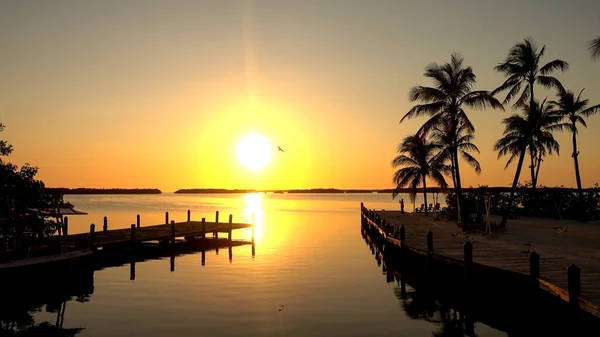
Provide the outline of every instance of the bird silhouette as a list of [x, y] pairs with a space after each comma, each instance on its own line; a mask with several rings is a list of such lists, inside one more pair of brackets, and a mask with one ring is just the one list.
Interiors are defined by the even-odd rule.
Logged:
[[530, 240], [530, 242], [524, 245], [525, 246], [529, 247], [528, 248], [527, 251], [520, 252], [523, 254], [528, 255], [531, 253], [531, 247], [532, 243]]
[[279, 146], [277, 146], [278, 150], [279, 151], [284, 152], [284, 150]]
[[281, 305], [281, 306], [278, 311], [281, 312], [283, 309], [284, 311], [284, 305]]
[[563, 227], [555, 227], [552, 229], [556, 231], [560, 234], [561, 234], [567, 231], [568, 225], [567, 225]]

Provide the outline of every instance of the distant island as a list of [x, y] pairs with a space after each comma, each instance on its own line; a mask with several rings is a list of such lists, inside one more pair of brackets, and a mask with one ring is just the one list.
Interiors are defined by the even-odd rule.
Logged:
[[76, 188], [72, 189], [68, 188], [46, 188], [47, 191], [54, 194], [70, 195], [77, 194], [83, 195], [86, 194], [90, 195], [107, 194], [161, 194], [162, 192], [158, 189], [133, 189], [111, 188], [107, 189], [89, 188]]
[[191, 194], [231, 194], [254, 193], [287, 193], [291, 194], [310, 193], [330, 194], [341, 193], [392, 193], [395, 189], [382, 189], [378, 190], [364, 189], [347, 189], [349, 190], [341, 189], [326, 188], [306, 189], [275, 190], [263, 190], [241, 189], [224, 189], [209, 188], [205, 189], [181, 189], [174, 192], [177, 194], [182, 194], [186, 193]]

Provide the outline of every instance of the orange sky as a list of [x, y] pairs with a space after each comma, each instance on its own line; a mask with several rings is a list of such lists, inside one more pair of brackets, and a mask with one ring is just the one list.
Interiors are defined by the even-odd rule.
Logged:
[[[491, 2], [461, 1], [459, 6], [439, 2], [395, 1], [366, 2], [358, 1], [236, 1], [168, 2], [121, 1], [51, 3], [26, 1], [0, 3], [0, 119], [7, 127], [0, 137], [11, 142], [16, 150], [9, 160], [19, 165], [28, 162], [40, 168], [39, 176], [49, 186], [78, 187], [155, 187], [165, 191], [194, 187], [278, 189], [327, 187], [342, 188], [391, 188], [393, 170], [390, 164], [399, 141], [423, 122], [422, 118], [398, 125], [402, 115], [412, 107], [406, 97], [411, 86], [429, 84], [421, 74], [429, 62], [446, 62], [452, 52], [460, 52], [478, 75], [478, 89], [494, 89], [504, 78], [492, 68], [504, 58], [510, 47], [528, 35], [547, 46], [546, 61], [559, 57], [571, 63], [571, 71], [556, 76], [572, 91], [586, 87], [585, 96], [600, 104], [600, 62], [592, 62], [586, 52], [586, 42], [600, 33], [600, 4], [590, 1], [539, 6], [508, 0], [499, 9]], [[514, 166], [506, 170], [491, 148], [503, 131], [500, 121], [510, 112], [476, 111], [472, 113], [483, 171], [479, 177], [463, 165], [463, 185], [509, 185], [513, 178]], [[274, 154], [272, 163], [260, 172], [253, 173], [236, 162], [235, 150], [238, 140], [252, 132], [260, 133], [287, 152]], [[579, 137], [581, 172], [585, 187], [600, 181], [600, 160], [595, 155], [600, 117], [592, 117]], [[545, 159], [540, 175], [540, 184], [574, 186], [570, 136], [560, 134], [561, 156]], [[537, 87], [538, 97], [548, 93]]]

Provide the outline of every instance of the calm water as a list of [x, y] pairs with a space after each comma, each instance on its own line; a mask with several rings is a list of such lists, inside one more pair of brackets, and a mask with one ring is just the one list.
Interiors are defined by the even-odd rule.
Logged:
[[[200, 253], [177, 256], [173, 273], [169, 258], [136, 263], [136, 280], [130, 280], [130, 264], [96, 271], [94, 275], [94, 291], [87, 302], [70, 301], [66, 303], [63, 321], [63, 328], [84, 328], [77, 336], [369, 336], [429, 336], [442, 330], [440, 325], [426, 320], [409, 318], [396, 294], [398, 290], [396, 283], [388, 283], [366, 245], [359, 230], [359, 206], [361, 201], [374, 208], [397, 209], [399, 204], [387, 195], [370, 194], [320, 195], [206, 195], [162, 195], [119, 196], [69, 196], [65, 198], [90, 215], [70, 217], [70, 232], [87, 232], [91, 222], [101, 226], [103, 217], [108, 216], [110, 228], [128, 228], [139, 212], [142, 218], [142, 226], [164, 222], [164, 212], [169, 210], [172, 220], [185, 221], [187, 209], [192, 209], [192, 219], [214, 219], [214, 211], [219, 210], [223, 220], [231, 213], [235, 221], [250, 221], [252, 213], [256, 214], [256, 245], [254, 258], [249, 245], [233, 248], [231, 262], [226, 249], [218, 254], [213, 250], [206, 253], [205, 266], [201, 264]], [[32, 314], [36, 324], [46, 321], [55, 324], [57, 312], [42, 310]], [[506, 336], [502, 333], [476, 322], [475, 331], [478, 336]], [[250, 230], [234, 233], [234, 239], [249, 239]]]

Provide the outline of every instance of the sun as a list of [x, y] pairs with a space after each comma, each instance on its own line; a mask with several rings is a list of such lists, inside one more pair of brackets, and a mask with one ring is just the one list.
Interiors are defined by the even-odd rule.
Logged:
[[257, 171], [262, 169], [270, 163], [272, 156], [272, 146], [266, 138], [257, 134], [252, 134], [247, 136], [239, 141], [236, 152], [239, 163], [246, 168], [252, 171]]

